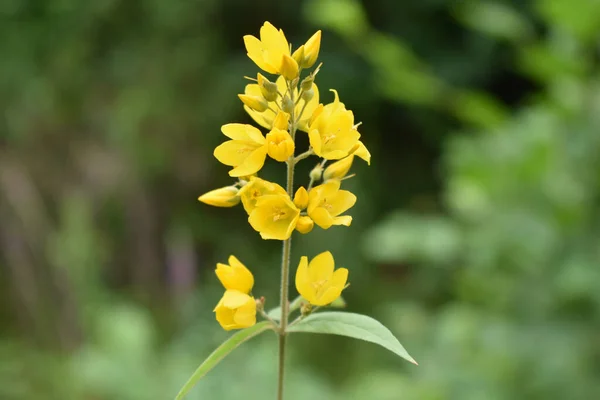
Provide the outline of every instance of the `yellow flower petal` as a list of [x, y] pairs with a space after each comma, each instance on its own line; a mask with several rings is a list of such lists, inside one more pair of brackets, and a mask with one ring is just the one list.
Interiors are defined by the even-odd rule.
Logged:
[[331, 303], [341, 295], [342, 288], [330, 286], [319, 295], [312, 304], [318, 306], [323, 306], [327, 305]]
[[315, 224], [324, 229], [329, 229], [333, 224], [333, 219], [329, 213], [325, 209], [321, 208], [317, 208], [312, 212], [308, 214], [313, 220]]
[[245, 160], [248, 157], [258, 148], [253, 142], [236, 140], [231, 140], [226, 142], [225, 142], [215, 148], [213, 154], [218, 161], [225, 165], [232, 166], [237, 166], [242, 164]]
[[350, 226], [352, 222], [352, 216], [341, 216], [337, 217], [334, 217], [332, 223], [332, 225], [339, 225]]
[[254, 150], [240, 165], [228, 172], [231, 177], [239, 177], [244, 176], [251, 175], [259, 171], [263, 167], [266, 157], [267, 152], [267, 148], [263, 146]]
[[256, 123], [265, 128], [270, 130], [272, 128], [274, 115], [272, 111], [269, 109], [262, 113], [256, 112], [258, 111], [253, 110], [249, 107], [244, 105], [244, 109]]
[[314, 282], [330, 280], [332, 276], [334, 269], [334, 260], [331, 252], [327, 251], [316, 256], [310, 261], [309, 266], [309, 276], [311, 281]]
[[244, 42], [247, 52], [248, 57], [261, 69], [269, 73], [276, 74], [277, 70], [275, 66], [267, 62], [263, 57], [263, 45], [259, 39], [251, 35], [245, 35], [243, 38]]
[[308, 301], [315, 300], [315, 292], [314, 288], [311, 283], [308, 271], [308, 260], [306, 256], [302, 256], [300, 260], [296, 274], [295, 280], [296, 288], [299, 294]]
[[232, 308], [232, 309], [241, 307], [242, 305], [246, 304], [251, 297], [249, 295], [236, 290], [227, 290], [223, 297], [223, 305], [228, 308]]
[[286, 195], [286, 190], [276, 183], [267, 181], [257, 177], [252, 177], [249, 182], [240, 189], [239, 194], [246, 213], [250, 214], [255, 207], [258, 199], [262, 196], [272, 194], [279, 194]]
[[359, 146], [358, 148], [354, 153], [354, 154], [365, 161], [370, 165], [371, 154], [370, 153], [364, 144], [360, 141], [358, 142]]
[[349, 272], [348, 269], [344, 268], [340, 268], [334, 271], [331, 281], [331, 285], [343, 288], [346, 284]]
[[254, 279], [252, 274], [235, 256], [231, 255], [228, 261], [230, 265], [218, 263], [215, 272], [223, 286], [228, 290], [236, 290], [243, 293], [249, 293], [253, 287]]

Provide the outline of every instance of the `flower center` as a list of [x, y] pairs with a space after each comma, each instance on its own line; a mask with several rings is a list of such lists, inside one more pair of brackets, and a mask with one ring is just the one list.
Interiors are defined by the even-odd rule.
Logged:
[[319, 296], [321, 295], [325, 285], [328, 281], [326, 280], [319, 280], [321, 281], [316, 281], [311, 283], [311, 284], [315, 290], [317, 296]]
[[285, 218], [287, 214], [288, 213], [284, 210], [280, 208], [274, 208], [273, 211], [273, 222], [276, 222]]

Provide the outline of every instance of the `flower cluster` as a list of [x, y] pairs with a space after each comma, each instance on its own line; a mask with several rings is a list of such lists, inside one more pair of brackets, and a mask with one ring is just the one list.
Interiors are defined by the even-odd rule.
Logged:
[[[229, 175], [237, 180], [231, 185], [211, 191], [199, 197], [200, 202], [219, 207], [232, 207], [241, 203], [248, 216], [249, 225], [264, 239], [288, 241], [294, 231], [304, 234], [309, 233], [316, 225], [324, 230], [336, 225], [350, 226], [353, 218], [345, 213], [357, 202], [354, 194], [341, 188], [343, 181], [354, 175], [348, 175], [354, 159], [358, 157], [370, 164], [370, 153], [361, 141], [353, 113], [341, 102], [337, 91], [333, 90], [333, 102], [322, 105], [319, 90], [314, 81], [322, 65], [317, 66], [302, 79], [302, 72], [316, 65], [320, 49], [321, 31], [316, 32], [305, 44], [293, 50], [282, 31], [265, 21], [258, 38], [247, 34], [244, 39], [248, 56], [264, 73], [278, 75], [275, 79], [270, 80], [259, 72], [238, 96], [246, 112], [265, 132], [250, 124], [230, 123], [222, 126], [221, 131], [228, 139], [214, 150], [215, 159], [230, 168]], [[254, 324], [256, 319], [256, 301], [249, 295], [253, 282], [252, 274], [232, 255], [228, 265], [218, 264], [216, 273], [227, 291], [215, 309], [218, 322], [226, 329], [242, 328]], [[304, 299], [314, 306], [326, 305], [338, 298], [346, 283], [348, 270], [341, 268], [334, 272], [334, 261], [331, 253], [325, 252], [308, 261], [307, 257], [302, 257], [296, 273], [296, 287]], [[286, 188], [259, 176], [267, 158], [286, 163], [289, 172]], [[298, 162], [314, 155], [321, 159], [310, 173], [308, 185], [293, 189], [293, 169]], [[299, 132], [307, 133], [310, 146], [305, 152], [297, 153], [295, 136]]]

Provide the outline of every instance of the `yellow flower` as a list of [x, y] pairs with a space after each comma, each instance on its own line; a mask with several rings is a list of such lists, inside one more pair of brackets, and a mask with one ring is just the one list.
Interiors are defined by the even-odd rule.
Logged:
[[264, 164], [267, 152], [266, 144], [265, 138], [259, 130], [251, 125], [234, 123], [222, 125], [221, 131], [224, 135], [232, 139], [218, 146], [214, 151], [214, 156], [223, 164], [235, 167], [229, 172], [229, 176], [236, 177], [251, 175], [259, 171]]
[[268, 103], [263, 94], [261, 88], [258, 84], [248, 84], [245, 88], [245, 94], [238, 94], [238, 96], [243, 103], [250, 108], [259, 112], [264, 112], [268, 107]]
[[226, 290], [234, 290], [245, 293], [249, 293], [253, 287], [254, 279], [252, 274], [235, 256], [231, 255], [228, 260], [229, 264], [218, 263], [215, 272], [218, 278]]
[[267, 72], [273, 74], [277, 74], [281, 73], [283, 59], [285, 55], [290, 56], [290, 48], [287, 40], [282, 30], [278, 30], [270, 22], [265, 22], [260, 30], [260, 39], [250, 35], [246, 35], [243, 37], [248, 56], [258, 67]]
[[341, 179], [346, 176], [350, 169], [354, 158], [354, 154], [352, 154], [340, 160], [333, 163], [326, 168], [323, 173], [323, 179], [326, 181], [332, 179]]
[[354, 117], [352, 112], [345, 109], [344, 104], [340, 102], [336, 91], [332, 90], [335, 95], [334, 102], [324, 106], [320, 105], [314, 112], [309, 123], [309, 137], [310, 143], [314, 150], [315, 154], [326, 159], [333, 160], [341, 159], [349, 154], [358, 142], [360, 135], [354, 127]]
[[[308, 102], [302, 98], [297, 103], [294, 108], [295, 117], [297, 118], [304, 107], [298, 129], [305, 132], [308, 132], [308, 121], [313, 113], [319, 105], [319, 91], [317, 85], [313, 83], [311, 88], [314, 92], [313, 96]], [[273, 127], [273, 123], [275, 116], [275, 114], [270, 108], [263, 112], [256, 111], [247, 106], [244, 106], [245, 111], [250, 115], [253, 120], [261, 126], [270, 131]], [[276, 80], [277, 90], [283, 95], [287, 94], [287, 88], [285, 78], [281, 76]], [[283, 108], [282, 100], [280, 96], [275, 100], [277, 101], [269, 102], [269, 106], [274, 110]], [[299, 95], [297, 88], [294, 91], [294, 99], [297, 99]]]
[[239, 189], [234, 186], [229, 186], [217, 189], [208, 192], [200, 196], [198, 200], [206, 204], [218, 207], [232, 207], [236, 205], [240, 202]]
[[344, 268], [340, 268], [334, 271], [334, 259], [331, 253], [328, 251], [320, 254], [315, 257], [308, 263], [307, 257], [303, 256], [300, 261], [295, 278], [296, 287], [301, 296], [315, 306], [323, 306], [331, 303], [339, 297], [346, 284], [348, 275], [348, 270]]
[[254, 298], [246, 294], [236, 290], [227, 290], [213, 311], [216, 313], [216, 318], [220, 325], [226, 330], [246, 328], [252, 326], [256, 323], [256, 303]]
[[309, 202], [307, 212], [317, 225], [326, 230], [333, 225], [341, 225], [350, 226], [353, 217], [347, 215], [339, 216], [354, 205], [356, 201], [356, 196], [348, 191], [340, 190], [340, 180], [332, 180], [311, 189], [309, 193]]
[[273, 195], [267, 195], [259, 197], [253, 210], [250, 214], [248, 221], [255, 230], [258, 231], [263, 239], [267, 239], [284, 240], [288, 239], [295, 228], [299, 217], [300, 211], [294, 204], [287, 194], [275, 194]]
[[294, 52], [293, 57], [298, 63], [301, 68], [309, 68], [314, 65], [318, 57], [320, 49], [321, 37], [321, 31], [319, 30], [303, 45]]
[[296, 230], [302, 234], [306, 234], [313, 230], [314, 225], [314, 222], [310, 217], [306, 216], [300, 216], [296, 225]]
[[295, 145], [293, 140], [289, 133], [285, 130], [274, 128], [267, 134], [266, 138], [268, 151], [268, 155], [275, 160], [282, 162], [286, 161], [290, 156], [294, 155]]
[[306, 208], [308, 205], [309, 198], [308, 193], [304, 187], [300, 187], [296, 192], [294, 196], [293, 202], [298, 208], [302, 210]]
[[257, 200], [262, 196], [276, 194], [287, 195], [286, 190], [276, 183], [270, 182], [257, 177], [251, 177], [248, 183], [240, 189], [239, 194], [245, 211], [249, 214], [255, 209]]

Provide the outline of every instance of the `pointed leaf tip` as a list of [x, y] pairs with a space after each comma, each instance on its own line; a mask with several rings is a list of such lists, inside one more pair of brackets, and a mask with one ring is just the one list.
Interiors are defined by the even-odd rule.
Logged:
[[419, 365], [409, 354], [389, 329], [373, 318], [360, 314], [345, 312], [320, 312], [309, 316], [297, 323], [289, 327], [288, 332], [296, 332], [317, 333], [339, 335], [358, 339], [377, 344], [391, 351], [399, 356], [416, 365]]

